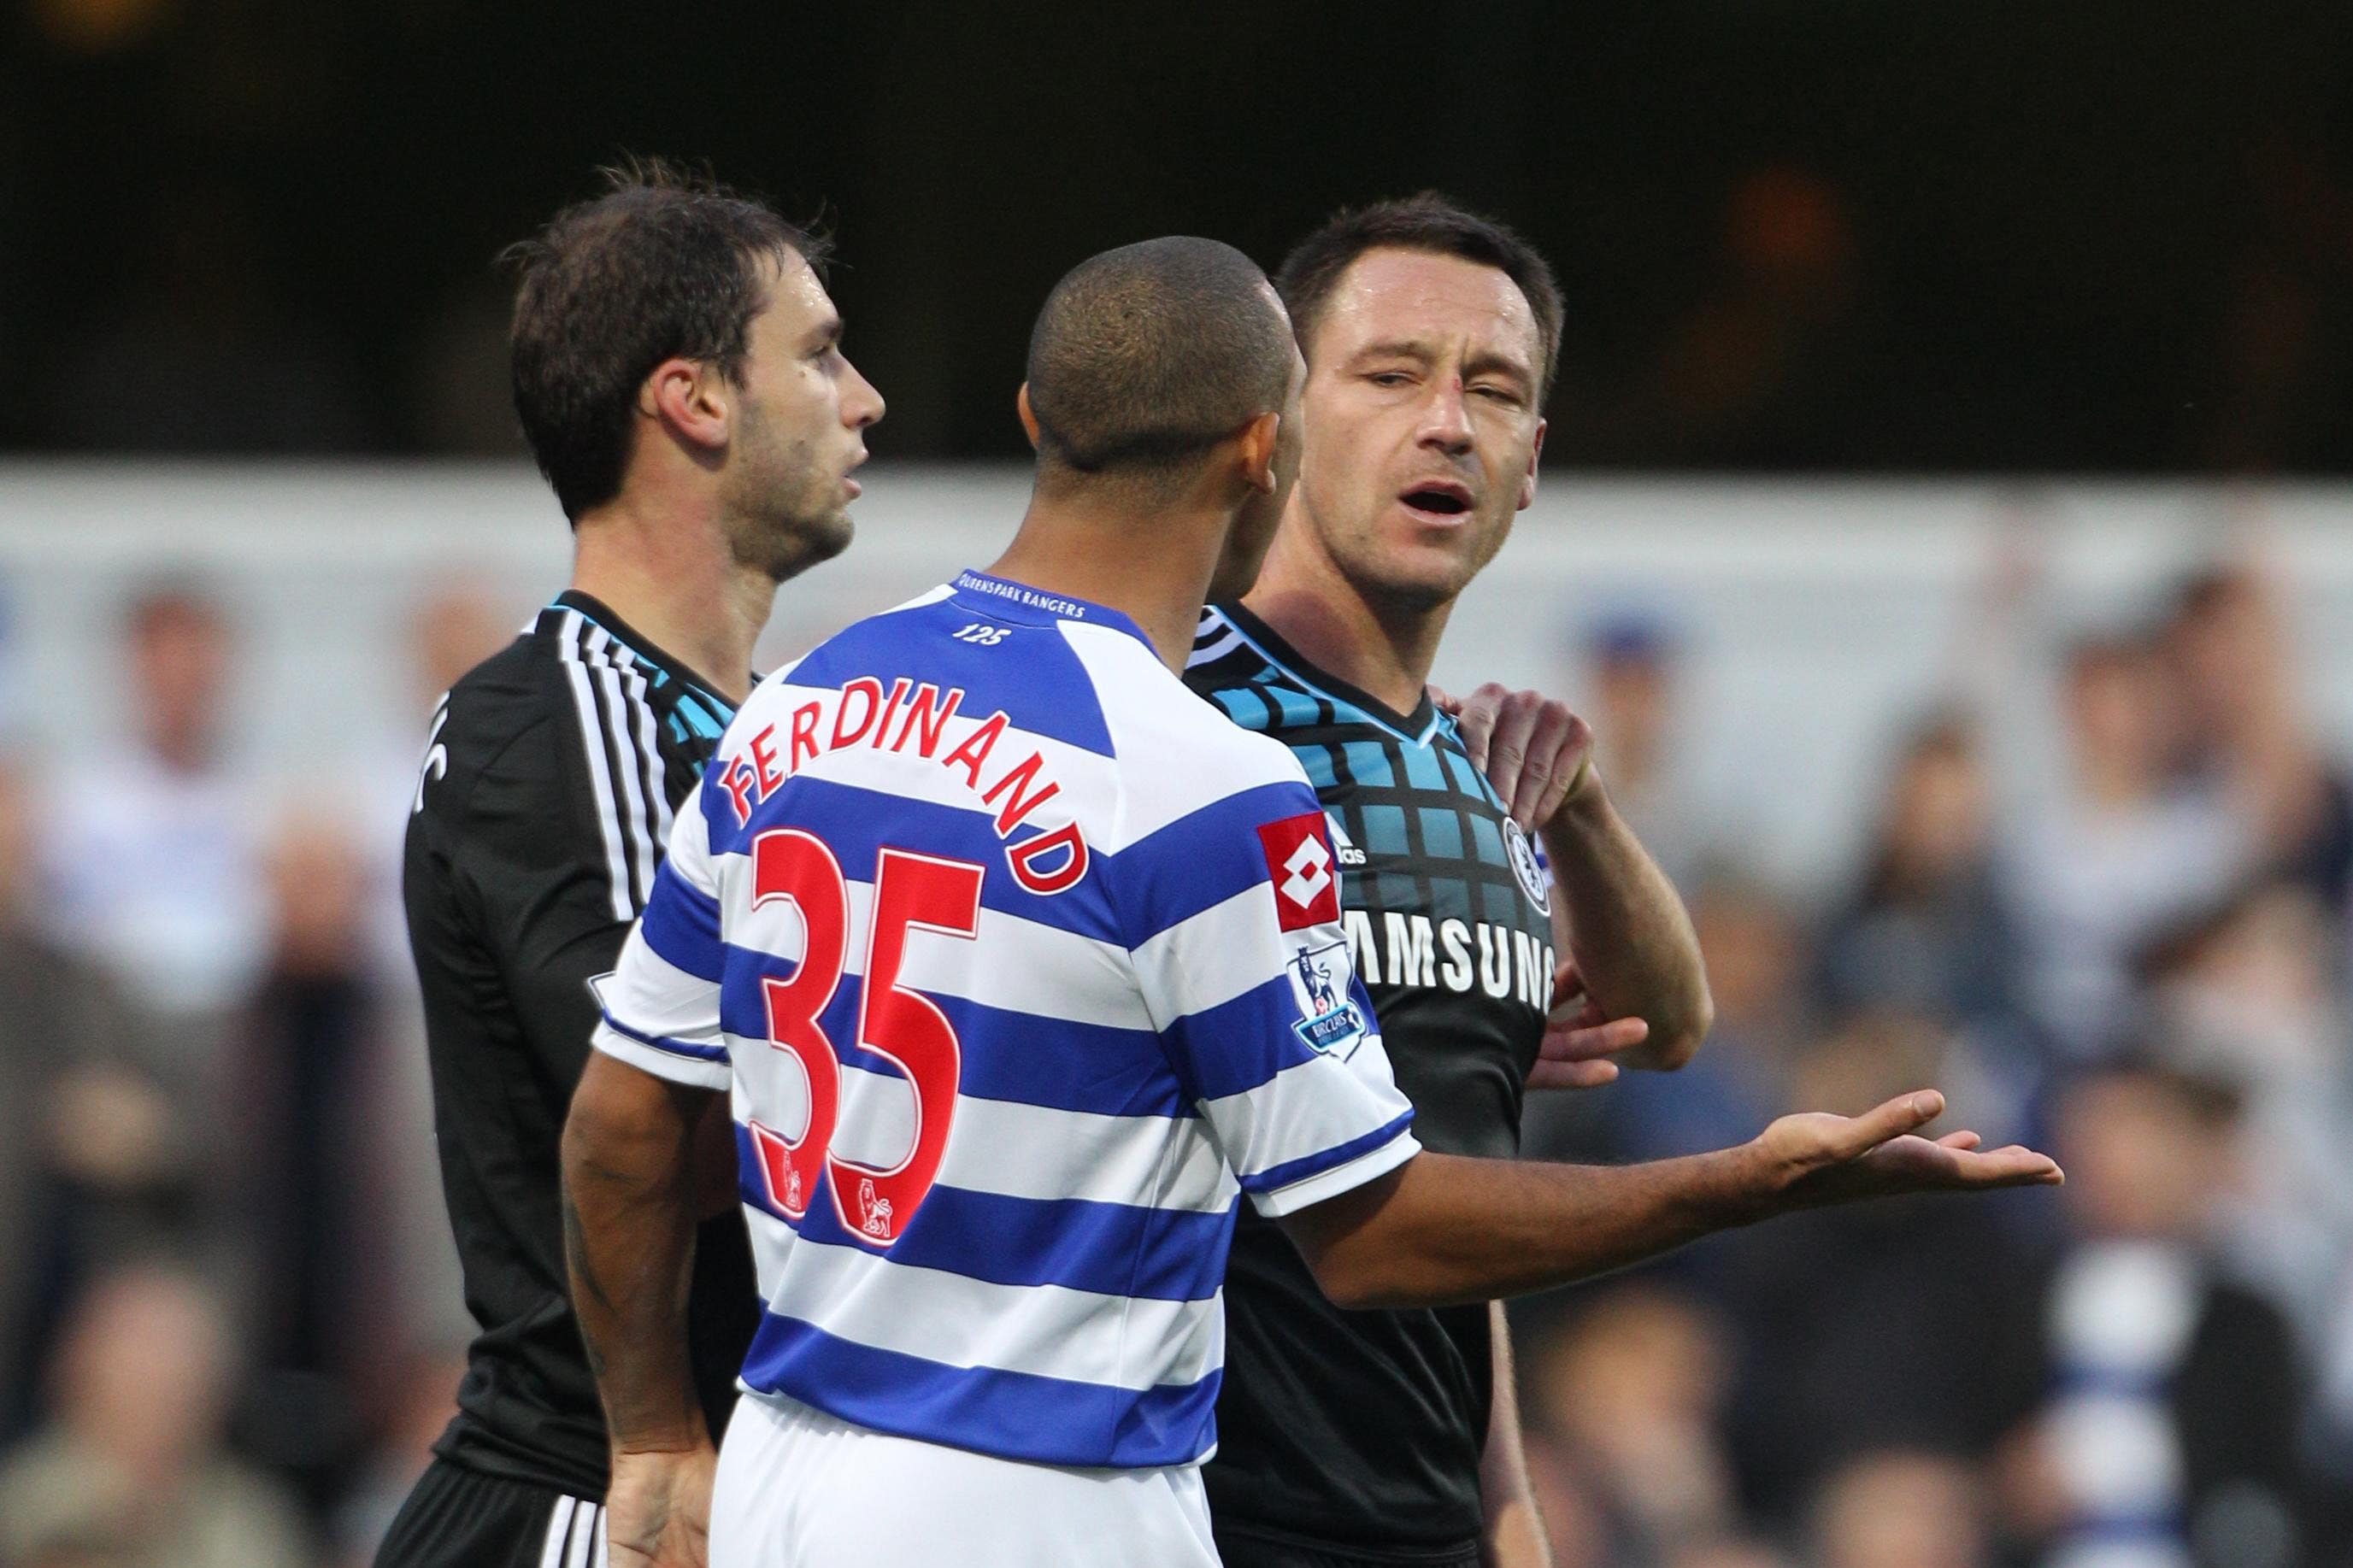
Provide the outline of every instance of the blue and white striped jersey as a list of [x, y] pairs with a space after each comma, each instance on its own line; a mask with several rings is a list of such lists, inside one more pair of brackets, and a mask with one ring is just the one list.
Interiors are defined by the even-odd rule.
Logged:
[[877, 1429], [1028, 1461], [1149, 1468], [1196, 1462], [1211, 1448], [1224, 1342], [1220, 1288], [1240, 1194], [1271, 1216], [1314, 1204], [1396, 1168], [1418, 1150], [1340, 923], [1337, 863], [1313, 790], [1288, 748], [1235, 726], [1191, 694], [1119, 613], [970, 572], [908, 605], [854, 625], [754, 691], [679, 821], [650, 903], [605, 993], [596, 1047], [668, 1079], [733, 1090], [746, 1210], [765, 1314], [743, 1373], [747, 1390], [786, 1395]]

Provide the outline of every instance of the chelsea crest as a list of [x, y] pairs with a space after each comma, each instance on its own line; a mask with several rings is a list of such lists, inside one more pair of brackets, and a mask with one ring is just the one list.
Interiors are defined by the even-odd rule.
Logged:
[[1516, 822], [1506, 817], [1503, 826], [1506, 854], [1520, 887], [1540, 912], [1549, 917], [1549, 878], [1536, 850]]

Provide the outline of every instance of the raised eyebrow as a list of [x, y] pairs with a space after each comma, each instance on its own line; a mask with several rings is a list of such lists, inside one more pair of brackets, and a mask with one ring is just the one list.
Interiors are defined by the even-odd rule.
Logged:
[[1405, 340], [1394, 340], [1366, 345], [1350, 357], [1353, 363], [1383, 358], [1406, 358], [1427, 363], [1436, 359], [1435, 352], [1428, 343]]

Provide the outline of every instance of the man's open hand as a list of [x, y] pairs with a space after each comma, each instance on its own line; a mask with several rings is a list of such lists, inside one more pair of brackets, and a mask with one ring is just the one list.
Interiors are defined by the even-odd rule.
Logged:
[[1570, 1089], [1597, 1088], [1615, 1080], [1621, 1068], [1610, 1058], [1641, 1044], [1649, 1036], [1649, 1024], [1641, 1017], [1608, 1018], [1599, 1005], [1584, 992], [1582, 979], [1573, 960], [1564, 960], [1556, 966], [1553, 985], [1553, 999], [1538, 1056], [1527, 1079], [1530, 1089]]
[[1963, 1130], [1932, 1140], [1917, 1132], [1944, 1110], [1944, 1097], [1935, 1089], [1923, 1089], [1894, 1099], [1859, 1117], [1848, 1118], [1822, 1112], [1790, 1114], [1773, 1122], [1748, 1146], [1764, 1165], [1765, 1190], [1778, 1196], [1772, 1208], [1807, 1207], [1922, 1192], [1967, 1191], [2063, 1183], [2061, 1168], [2049, 1156], [2018, 1145], [1983, 1152], [1978, 1135]]
[[606, 1521], [610, 1568], [707, 1568], [710, 1511], [717, 1453], [708, 1443], [692, 1449], [618, 1454], [614, 1458], [607, 1503]]

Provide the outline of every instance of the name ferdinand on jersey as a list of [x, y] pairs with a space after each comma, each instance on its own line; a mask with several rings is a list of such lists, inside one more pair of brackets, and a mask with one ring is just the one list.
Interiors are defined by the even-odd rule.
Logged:
[[1467, 994], [1475, 985], [1492, 999], [1511, 996], [1542, 1012], [1550, 1006], [1556, 950], [1509, 925], [1389, 912], [1377, 916], [1361, 909], [1349, 908], [1343, 918], [1353, 964], [1367, 984], [1443, 988]]
[[[754, 809], [807, 763], [829, 752], [859, 748], [913, 754], [958, 774], [984, 805], [997, 805], [993, 825], [1014, 879], [1032, 894], [1049, 895], [1067, 890], [1085, 878], [1090, 852], [1076, 823], [1066, 820], [1013, 844], [1010, 836], [1060, 791], [1060, 784], [1044, 773], [1045, 757], [1036, 749], [997, 771], [983, 784], [1010, 720], [1001, 709], [991, 713], [944, 756], [939, 748], [965, 693], [898, 678], [887, 692], [874, 678], [860, 677], [844, 683], [836, 700], [806, 701], [787, 715], [781, 748], [774, 722], [754, 732], [719, 778], [740, 826], [748, 822]], [[830, 727], [821, 724], [828, 704], [834, 709]]]

